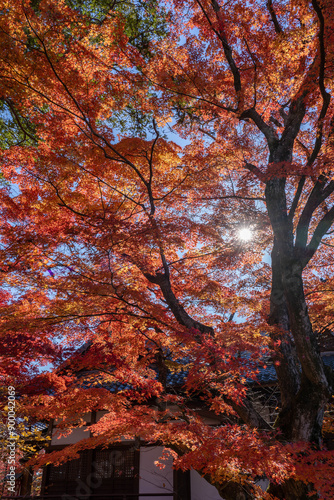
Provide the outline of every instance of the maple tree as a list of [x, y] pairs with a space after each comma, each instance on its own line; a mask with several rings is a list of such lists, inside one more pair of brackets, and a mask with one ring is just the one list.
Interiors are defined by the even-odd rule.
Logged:
[[[334, 494], [329, 479], [333, 470], [333, 454], [322, 447], [323, 416], [332, 394], [333, 374], [322, 362], [315, 337], [332, 327], [334, 184], [332, 177], [333, 147], [333, 106], [331, 102], [334, 48], [331, 1], [286, 0], [282, 2], [197, 0], [188, 2], [18, 1], [2, 1], [0, 15], [1, 73], [1, 216], [1, 330], [2, 384], [14, 381], [21, 394], [20, 412], [36, 419], [64, 417], [64, 428], [80, 425], [80, 415], [89, 410], [106, 409], [109, 413], [94, 426], [95, 437], [51, 455], [54, 463], [73, 457], [77, 450], [115, 442], [121, 435], [162, 442], [175, 454], [177, 466], [196, 469], [215, 485], [223, 498], [329, 498]], [[269, 356], [275, 365], [282, 405], [273, 430], [249, 399], [249, 380], [256, 380], [260, 362]], [[172, 393], [167, 389], [166, 372], [180, 369], [180, 360], [185, 364], [187, 375], [184, 391]], [[217, 428], [207, 427], [196, 410], [199, 401], [226, 418], [226, 425]], [[99, 370], [99, 385], [86, 388], [77, 384], [76, 370]], [[114, 394], [102, 387], [103, 383], [126, 383], [131, 388]], [[270, 479], [268, 493], [260, 493], [253, 481], [261, 475]], [[59, 368], [71, 354], [73, 359], [65, 371], [40, 371], [40, 366]], [[251, 240], [243, 243], [237, 234], [247, 227], [253, 232]], [[92, 345], [84, 355], [72, 355], [87, 339]]]

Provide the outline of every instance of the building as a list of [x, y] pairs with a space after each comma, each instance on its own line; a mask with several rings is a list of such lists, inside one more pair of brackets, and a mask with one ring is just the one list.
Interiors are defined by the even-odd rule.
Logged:
[[[165, 461], [165, 468], [161, 469], [157, 463], [163, 452], [163, 447], [158, 444], [146, 443], [138, 439], [134, 441], [124, 440], [111, 448], [85, 450], [80, 454], [80, 458], [68, 462], [57, 467], [49, 464], [44, 470], [39, 498], [43, 500], [128, 500], [132, 499], [141, 500], [149, 499], [154, 500], [166, 499], [173, 500], [221, 500], [217, 490], [194, 470], [184, 472], [173, 469], [172, 457]], [[256, 385], [250, 382], [249, 393], [257, 409], [269, 424], [273, 424], [277, 415], [280, 402], [274, 366], [269, 360], [265, 368], [261, 366]], [[68, 436], [61, 436], [56, 420], [49, 424], [49, 432], [51, 439], [47, 451], [58, 450], [75, 443], [90, 436], [90, 426], [98, 421], [107, 412], [97, 411], [83, 415], [84, 426], [73, 429]], [[334, 370], [334, 342], [331, 336], [321, 348], [325, 364]], [[175, 373], [167, 372], [167, 386], [180, 391], [187, 373], [181, 370]], [[208, 425], [217, 426], [224, 425], [224, 419], [202, 407], [197, 410]], [[78, 381], [89, 386], [92, 377], [98, 376], [98, 372], [81, 371], [78, 375]], [[31, 483], [25, 479], [25, 487], [17, 492], [22, 495], [31, 495]], [[125, 386], [112, 384], [106, 388], [112, 392], [126, 389]], [[333, 436], [328, 436], [327, 445], [333, 447]], [[262, 487], [266, 487], [265, 480]], [[21, 477], [27, 477], [26, 473]]]
[[[163, 452], [163, 447], [158, 445], [148, 445], [142, 442], [125, 441], [108, 449], [85, 450], [81, 454], [80, 458], [56, 467], [51, 465], [46, 468], [43, 481], [43, 493], [49, 497], [67, 500], [106, 500], [110, 498], [117, 500], [144, 499], [158, 500], [162, 499], [177, 500], [222, 500], [215, 488], [206, 481], [195, 471], [185, 472], [174, 470], [171, 458], [165, 462], [165, 469], [160, 469], [156, 464]], [[89, 432], [89, 425], [98, 421], [102, 417], [104, 412], [93, 412], [84, 416], [86, 426], [74, 430], [69, 436], [59, 438], [56, 424], [52, 428], [52, 439], [50, 445], [50, 450], [54, 450], [74, 443], [86, 437]], [[216, 424], [220, 421], [207, 418], [209, 423]]]

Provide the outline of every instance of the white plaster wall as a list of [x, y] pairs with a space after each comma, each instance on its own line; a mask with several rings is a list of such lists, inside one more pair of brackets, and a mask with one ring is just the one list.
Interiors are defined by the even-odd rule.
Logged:
[[269, 480], [265, 479], [260, 479], [262, 480], [255, 481], [255, 484], [261, 487], [262, 490], [264, 491], [268, 488], [269, 484]]
[[203, 478], [202, 478], [198, 472], [192, 470], [190, 473], [191, 489], [191, 500], [223, 500], [218, 493], [216, 488], [210, 484]]
[[219, 425], [221, 423], [219, 419], [210, 417], [202, 417], [203, 422], [207, 425]]
[[139, 486], [139, 493], [171, 493], [171, 496], [161, 497], [151, 497], [139, 496], [139, 500], [173, 500], [173, 478], [172, 459], [164, 461], [165, 467], [164, 469], [160, 469], [153, 463], [161, 457], [163, 451], [163, 447], [157, 446], [141, 447], [140, 451]]
[[59, 437], [59, 432], [60, 431], [55, 428], [52, 432], [52, 436], [51, 445], [64, 445], [73, 444], [77, 442], [82, 439], [88, 438], [90, 435], [89, 431], [89, 427], [82, 427], [80, 428], [72, 429], [71, 433], [67, 436], [65, 436]]
[[102, 411], [97, 411], [96, 414], [96, 422], [98, 422], [102, 417], [108, 413], [109, 412], [105, 411], [101, 410]]
[[[91, 421], [91, 412], [87, 412], [85, 413], [80, 415], [80, 419], [81, 419], [86, 423], [90, 423]], [[63, 419], [55, 419], [53, 423], [54, 426], [56, 426], [63, 421], [61, 420]]]

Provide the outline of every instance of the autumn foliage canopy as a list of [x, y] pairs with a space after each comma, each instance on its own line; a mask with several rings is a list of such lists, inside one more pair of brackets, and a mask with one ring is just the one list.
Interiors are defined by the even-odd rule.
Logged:
[[[14, 385], [19, 393], [19, 413], [39, 422], [61, 417], [65, 428], [79, 426], [82, 413], [102, 409], [108, 414], [93, 427], [95, 437], [51, 456], [54, 464], [74, 456], [79, 449], [117, 442], [122, 435], [164, 444], [174, 454], [176, 467], [194, 468], [214, 484], [224, 499], [249, 498], [333, 498], [334, 457], [322, 441], [332, 426], [329, 409], [334, 375], [319, 356], [318, 339], [333, 328], [334, 110], [332, 99], [334, 70], [334, 12], [332, 0], [265, 0], [123, 1], [1, 0], [0, 17], [1, 180], [0, 317], [1, 386]], [[275, 365], [281, 400], [275, 425], [269, 424], [252, 402], [250, 392], [266, 362]], [[182, 368], [186, 374], [185, 385], [177, 391], [168, 387], [166, 374]], [[223, 417], [224, 425], [208, 427], [197, 410], [200, 406]], [[270, 480], [268, 493], [259, 493], [254, 482], [261, 476]], [[111, 393], [107, 384], [127, 384], [128, 389]], [[78, 383], [78, 372], [90, 374], [90, 382]], [[90, 348], [78, 355], [76, 350], [88, 342]]]

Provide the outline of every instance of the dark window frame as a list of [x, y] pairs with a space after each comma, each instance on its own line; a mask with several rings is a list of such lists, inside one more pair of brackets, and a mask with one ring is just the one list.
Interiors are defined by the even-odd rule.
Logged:
[[[57, 469], [52, 469], [52, 464], [46, 467], [43, 475], [42, 494], [46, 499], [48, 495], [57, 495], [65, 500], [100, 500], [97, 495], [101, 495], [101, 499], [106, 499], [102, 496], [110, 493], [119, 495], [120, 500], [124, 494], [139, 494], [139, 465], [140, 451], [131, 444], [122, 444], [102, 449], [101, 447], [95, 449], [85, 450], [81, 452], [81, 459], [76, 459], [67, 462], [59, 467], [64, 471], [64, 480], [65, 486], [64, 491], [57, 487], [49, 489], [52, 484], [50, 477], [53, 470], [57, 473]], [[133, 459], [131, 465], [125, 463], [127, 477], [121, 474], [123, 464], [121, 455], [125, 453], [125, 460]], [[71, 478], [71, 472], [73, 474], [71, 467], [75, 461], [78, 467], [78, 474], [72, 482]], [[66, 446], [58, 445], [47, 448], [49, 452], [66, 448]], [[95, 474], [98, 469], [107, 473], [110, 477], [101, 477], [101, 474]], [[103, 455], [113, 454], [111, 461], [103, 459]], [[133, 477], [129, 478], [129, 467], [133, 469]], [[85, 477], [84, 482], [80, 476]], [[96, 457], [102, 454], [101, 458]], [[58, 469], [58, 473], [62, 471]]]
[[173, 469], [173, 480], [174, 500], [191, 500], [191, 487], [190, 470], [184, 471], [177, 469]]

